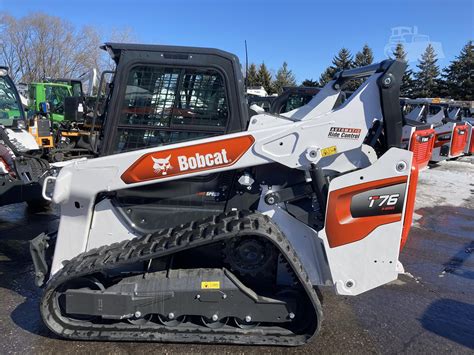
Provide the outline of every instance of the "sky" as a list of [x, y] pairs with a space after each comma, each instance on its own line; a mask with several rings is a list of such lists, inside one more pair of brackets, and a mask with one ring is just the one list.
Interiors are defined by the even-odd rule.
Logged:
[[385, 59], [393, 44], [400, 40], [406, 40], [411, 69], [416, 69], [417, 59], [428, 43], [432, 43], [437, 51], [441, 68], [448, 65], [468, 41], [474, 39], [474, 0], [412, 0], [312, 1], [292, 0], [284, 1], [242, 0], [238, 1], [224, 0], [179, 0], [171, 1], [149, 0], [0, 0], [0, 10], [16, 17], [22, 17], [35, 12], [41, 12], [60, 17], [79, 27], [90, 25], [97, 27], [106, 42], [113, 30], [130, 28], [134, 35], [134, 42], [143, 43], [213, 47], [234, 53], [240, 58], [241, 64], [245, 65], [244, 41], [247, 41], [249, 62], [264, 63], [275, 73], [285, 60], [294, 73], [298, 82], [308, 78], [318, 79], [322, 71], [330, 64], [333, 57], [342, 47], [347, 47], [354, 55], [366, 43], [373, 49], [376, 62]]

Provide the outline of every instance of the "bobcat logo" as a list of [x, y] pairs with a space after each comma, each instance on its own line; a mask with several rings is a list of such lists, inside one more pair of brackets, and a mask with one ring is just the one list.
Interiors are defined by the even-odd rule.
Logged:
[[154, 171], [156, 174], [167, 175], [167, 171], [172, 168], [169, 161], [171, 157], [171, 155], [170, 155], [166, 158], [155, 158], [151, 157], [154, 163], [153, 167]]

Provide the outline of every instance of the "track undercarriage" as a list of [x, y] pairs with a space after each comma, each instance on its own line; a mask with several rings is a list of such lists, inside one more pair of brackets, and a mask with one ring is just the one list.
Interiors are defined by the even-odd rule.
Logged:
[[269, 218], [258, 213], [232, 212], [170, 229], [163, 230], [143, 237], [99, 248], [80, 255], [67, 263], [62, 270], [51, 279], [42, 302], [41, 310], [44, 321], [53, 331], [66, 337], [80, 339], [98, 339], [236, 343], [295, 345], [303, 344], [318, 330], [322, 315], [319, 301], [296, 255], [284, 236]]

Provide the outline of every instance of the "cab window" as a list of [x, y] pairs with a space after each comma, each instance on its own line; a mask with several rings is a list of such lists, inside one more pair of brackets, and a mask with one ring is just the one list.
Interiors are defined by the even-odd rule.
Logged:
[[5, 76], [0, 76], [0, 124], [9, 126], [12, 123], [14, 119], [22, 118], [22, 112], [20, 108], [20, 103], [17, 98], [13, 84], [10, 80], [7, 80]]
[[218, 71], [211, 69], [181, 68], [150, 66], [141, 65], [132, 68], [129, 74], [122, 103], [118, 126], [118, 132], [114, 148], [115, 153], [153, 146], [158, 146], [222, 134], [225, 132], [229, 116], [228, 101], [222, 75]]
[[65, 97], [71, 96], [69, 91], [67, 87], [61, 86], [57, 86], [45, 85], [45, 96], [46, 100], [50, 105], [50, 109], [51, 113], [58, 114], [64, 114], [64, 105]]
[[288, 98], [287, 102], [284, 108], [281, 113], [283, 113], [291, 111], [307, 104], [313, 97], [313, 95], [303, 94], [290, 94]]

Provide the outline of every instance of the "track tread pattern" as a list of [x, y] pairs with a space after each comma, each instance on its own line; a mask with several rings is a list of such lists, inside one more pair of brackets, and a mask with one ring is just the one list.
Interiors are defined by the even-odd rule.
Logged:
[[[48, 281], [44, 295], [41, 301], [41, 312], [43, 320], [50, 329], [57, 334], [67, 338], [89, 340], [115, 340], [214, 343], [254, 344], [295, 346], [304, 344], [319, 331], [322, 315], [320, 302], [299, 259], [287, 239], [269, 217], [257, 212], [241, 211], [232, 211], [176, 227], [161, 230], [145, 236], [105, 246], [85, 252], [65, 263], [64, 267]], [[295, 334], [270, 332], [266, 334], [262, 329], [255, 331], [236, 329], [231, 332], [223, 330], [206, 329], [186, 330], [180, 331], [179, 328], [154, 327], [143, 325], [133, 325], [126, 323], [102, 324], [85, 323], [62, 316], [55, 297], [58, 287], [75, 278], [99, 273], [106, 270], [142, 261], [146, 261], [189, 249], [244, 235], [256, 235], [269, 239], [286, 258], [305, 290], [314, 308], [315, 318], [307, 333], [303, 334]]]

